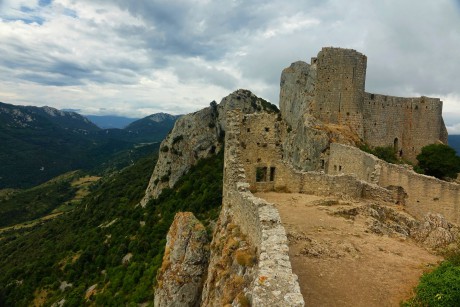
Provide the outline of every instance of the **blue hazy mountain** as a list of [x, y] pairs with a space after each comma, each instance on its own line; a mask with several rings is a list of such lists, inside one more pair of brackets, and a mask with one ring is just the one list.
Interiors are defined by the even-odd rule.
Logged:
[[125, 128], [127, 126], [137, 120], [139, 120], [139, 118], [132, 118], [119, 116], [105, 115], [107, 116], [99, 115], [85, 115], [85, 117], [102, 129], [116, 128], [121, 129]]
[[460, 157], [460, 135], [449, 135], [448, 140], [449, 146], [453, 147], [457, 152], [457, 153]]

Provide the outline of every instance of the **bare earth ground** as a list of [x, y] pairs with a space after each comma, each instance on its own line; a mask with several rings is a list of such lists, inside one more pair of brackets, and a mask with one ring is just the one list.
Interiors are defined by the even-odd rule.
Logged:
[[332, 214], [339, 209], [364, 206], [364, 203], [338, 201], [333, 199], [303, 194], [271, 193], [257, 193], [256, 196], [275, 204], [278, 209], [289, 240], [289, 252], [293, 270], [298, 276], [302, 294], [307, 306], [398, 306], [401, 301], [410, 297], [423, 272], [427, 270], [442, 259], [432, 254], [426, 249], [417, 245], [410, 239], [399, 236], [378, 235], [369, 230], [370, 217], [359, 214], [352, 219]]

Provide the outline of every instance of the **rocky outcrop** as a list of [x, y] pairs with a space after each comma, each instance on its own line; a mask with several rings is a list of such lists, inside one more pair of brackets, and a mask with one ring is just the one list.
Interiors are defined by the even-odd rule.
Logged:
[[294, 128], [305, 113], [309, 114], [313, 106], [315, 94], [316, 70], [316, 64], [310, 65], [301, 61], [290, 64], [290, 67], [284, 69], [281, 76], [280, 89], [280, 110], [283, 118], [287, 124]]
[[425, 215], [424, 220], [420, 224], [413, 232], [413, 236], [417, 241], [421, 242], [426, 246], [434, 248], [442, 247], [454, 242], [458, 239], [459, 231], [458, 227], [450, 223], [440, 214], [429, 213]]
[[422, 221], [416, 219], [407, 213], [399, 211], [391, 207], [375, 204], [370, 204], [359, 209], [359, 210], [354, 209], [335, 213], [344, 216], [352, 216], [357, 214], [358, 212], [371, 218], [369, 222], [369, 230], [374, 233], [389, 235], [396, 235], [408, 238], [409, 237], [426, 247], [436, 249], [443, 248], [456, 241], [459, 235], [459, 230], [457, 226], [448, 222], [445, 217], [440, 214], [431, 213], [427, 213]]
[[266, 112], [278, 112], [277, 107], [256, 96], [249, 91], [240, 89], [222, 99], [220, 104], [213, 102], [208, 107], [194, 113], [188, 114], [183, 116], [177, 120], [173, 129], [161, 144], [158, 161], [146, 190], [145, 196], [141, 202], [142, 207], [146, 205], [149, 199], [158, 197], [162, 190], [167, 187], [172, 188], [182, 175], [188, 172], [191, 166], [195, 165], [199, 159], [208, 157], [222, 150], [223, 139], [225, 134], [226, 124], [226, 115], [228, 110], [240, 109], [243, 113]]
[[224, 306], [228, 305], [237, 306], [248, 306], [250, 297], [249, 288], [255, 277], [257, 257], [254, 247], [253, 247], [225, 209], [223, 209], [220, 215], [211, 245], [211, 255], [207, 278], [203, 291], [201, 306]]
[[355, 146], [360, 143], [359, 137], [352, 131], [347, 126], [343, 126], [331, 124], [325, 124], [311, 115], [305, 113], [297, 122], [295, 126], [289, 127], [282, 137], [283, 141], [283, 150], [284, 152], [283, 159], [299, 171], [318, 171], [326, 169], [326, 165], [329, 158], [330, 143], [338, 143]]
[[162, 266], [158, 273], [157, 280], [158, 285], [155, 291], [155, 300], [154, 305], [159, 307], [199, 306], [203, 284], [205, 279], [209, 255], [209, 241], [208, 236], [204, 227], [195, 217], [191, 212], [184, 212], [182, 213], [177, 213], [167, 235], [167, 241]]
[[316, 128], [323, 124], [311, 116], [306, 113], [297, 123], [293, 129], [289, 128], [285, 137], [283, 137], [284, 160], [297, 169], [303, 171], [313, 171], [320, 170], [323, 165], [324, 157], [328, 151], [329, 147], [329, 138], [327, 132]]

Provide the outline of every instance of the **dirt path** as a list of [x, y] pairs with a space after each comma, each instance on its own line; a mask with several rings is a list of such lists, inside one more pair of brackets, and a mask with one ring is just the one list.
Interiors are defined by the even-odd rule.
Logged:
[[255, 195], [277, 205], [289, 239], [290, 257], [293, 270], [298, 276], [301, 290], [307, 306], [399, 306], [400, 301], [410, 297], [414, 286], [416, 286], [422, 273], [442, 259], [433, 255], [425, 249], [416, 245], [413, 241], [400, 235], [379, 235], [370, 231], [371, 217], [359, 214], [351, 218], [333, 214], [343, 209], [350, 210], [366, 204], [360, 203], [346, 203], [305, 194], [259, 193]]

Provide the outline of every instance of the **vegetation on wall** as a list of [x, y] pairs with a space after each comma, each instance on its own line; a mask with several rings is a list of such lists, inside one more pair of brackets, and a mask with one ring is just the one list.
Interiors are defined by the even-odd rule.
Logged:
[[359, 147], [361, 150], [374, 155], [380, 159], [386, 161], [386, 162], [395, 164], [400, 163], [396, 156], [396, 152], [392, 146], [380, 147], [371, 148], [371, 147], [366, 144], [364, 144]]

